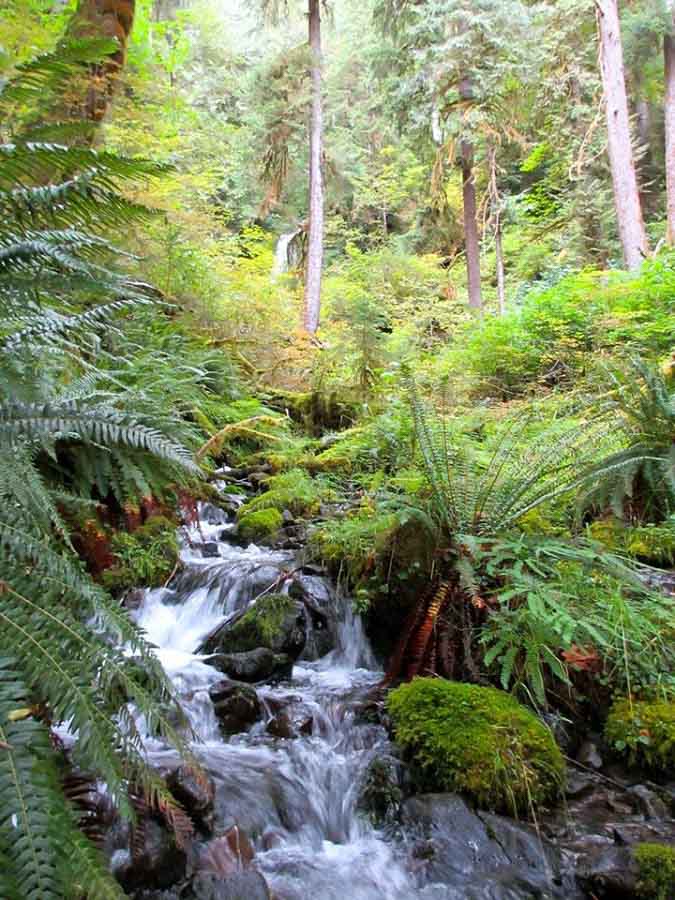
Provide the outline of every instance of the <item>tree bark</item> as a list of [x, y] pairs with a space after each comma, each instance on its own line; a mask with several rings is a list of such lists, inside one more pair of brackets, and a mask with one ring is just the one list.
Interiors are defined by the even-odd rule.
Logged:
[[666, 153], [665, 157], [667, 196], [667, 240], [670, 245], [675, 245], [675, 0], [668, 0], [672, 18], [672, 30], [664, 36], [665, 92], [665, 131]]
[[502, 230], [500, 217], [496, 219], [495, 226], [495, 250], [496, 264], [497, 290], [500, 315], [504, 315], [506, 310], [505, 289], [505, 273], [502, 240]]
[[625, 82], [623, 54], [617, 0], [596, 0], [598, 26], [599, 30], [601, 70], [605, 94], [608, 140], [608, 150], [611, 170], [618, 227], [626, 268], [637, 269], [647, 254], [648, 245], [640, 201], [635, 164], [632, 151], [629, 114]]
[[117, 40], [119, 48], [102, 62], [89, 67], [88, 77], [81, 89], [75, 88], [74, 96], [64, 97], [64, 104], [68, 104], [70, 116], [96, 123], [102, 121], [108, 110], [116, 89], [120, 74], [126, 61], [127, 44], [133, 25], [135, 9], [135, 0], [80, 0], [67, 29], [66, 38], [83, 39], [109, 38]]
[[475, 182], [473, 170], [473, 145], [464, 139], [461, 143], [461, 160], [463, 187], [463, 208], [466, 264], [467, 268], [469, 306], [478, 310], [482, 309], [481, 275], [480, 270], [480, 245], [477, 218], [477, 208]]
[[322, 164], [323, 135], [322, 80], [322, 61], [320, 0], [309, 0], [309, 40], [311, 55], [311, 75], [312, 107], [310, 133], [309, 223], [303, 323], [306, 331], [312, 335], [319, 329], [323, 256], [324, 202]]

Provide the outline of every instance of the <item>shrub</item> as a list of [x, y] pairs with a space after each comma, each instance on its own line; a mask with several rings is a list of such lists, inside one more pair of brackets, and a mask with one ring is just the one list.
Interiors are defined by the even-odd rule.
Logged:
[[103, 573], [103, 583], [109, 589], [116, 592], [139, 586], [153, 587], [162, 585], [170, 576], [177, 562], [179, 550], [175, 524], [163, 516], [154, 516], [132, 533], [123, 532], [115, 534], [112, 539], [112, 549], [116, 559], [114, 566]]
[[635, 855], [638, 865], [639, 876], [638, 887], [638, 896], [647, 900], [670, 900], [675, 894], [675, 848], [655, 843], [644, 843], [638, 845], [635, 850]]
[[397, 742], [411, 755], [418, 784], [424, 790], [455, 791], [467, 794], [480, 806], [516, 813], [528, 813], [541, 804], [554, 800], [560, 793], [565, 771], [563, 757], [548, 729], [528, 710], [523, 707], [510, 695], [495, 689], [432, 678], [417, 678], [391, 692], [388, 703]]
[[248, 513], [239, 519], [238, 530], [238, 534], [243, 540], [251, 542], [265, 538], [275, 534], [281, 527], [283, 523], [283, 519], [281, 513], [276, 509], [270, 508]]
[[675, 765], [675, 704], [664, 701], [657, 702], [637, 701], [632, 702], [626, 698], [615, 702], [610, 711], [605, 727], [605, 737], [609, 744], [619, 753], [627, 757], [631, 764], [644, 765], [650, 769], [668, 774]]

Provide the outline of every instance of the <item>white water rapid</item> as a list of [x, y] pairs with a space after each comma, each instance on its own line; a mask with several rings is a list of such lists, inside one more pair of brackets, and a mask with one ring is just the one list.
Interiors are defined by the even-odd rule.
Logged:
[[278, 239], [275, 250], [274, 262], [272, 270], [272, 277], [275, 278], [287, 273], [294, 262], [294, 255], [292, 244], [296, 237], [300, 234], [300, 229], [294, 231], [282, 234]]
[[[203, 508], [200, 529], [192, 530], [191, 539], [208, 542], [208, 559], [186, 541], [183, 551], [184, 570], [171, 589], [147, 591], [136, 616], [173, 683], [199, 738], [194, 749], [215, 784], [216, 834], [235, 824], [251, 836], [256, 846], [255, 866], [263, 873], [275, 897], [281, 900], [394, 900], [438, 896], [429, 888], [418, 890], [406, 868], [403, 848], [386, 840], [357, 809], [361, 781], [369, 762], [388, 745], [384, 728], [358, 720], [358, 705], [380, 677], [360, 622], [351, 613], [348, 602], [338, 613], [338, 647], [319, 660], [296, 662], [291, 681], [275, 685], [255, 685], [268, 719], [282, 706], [300, 736], [284, 739], [267, 735], [265, 720], [254, 725], [249, 732], [226, 739], [221, 735], [208, 688], [225, 677], [195, 652], [200, 643], [224, 618], [254, 601], [257, 596], [278, 582], [280, 573], [297, 571], [298, 561], [292, 553], [237, 546], [227, 540], [232, 526], [213, 506]], [[171, 751], [149, 739], [148, 749], [154, 765], [172, 767], [178, 762]], [[313, 573], [302, 576], [320, 595], [339, 605], [327, 579]]]

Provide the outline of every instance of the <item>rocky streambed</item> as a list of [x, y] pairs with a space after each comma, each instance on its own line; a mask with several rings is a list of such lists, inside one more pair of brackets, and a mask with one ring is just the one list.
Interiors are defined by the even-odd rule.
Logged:
[[193, 747], [207, 778], [197, 779], [170, 749], [148, 736], [147, 753], [193, 821], [194, 837], [181, 846], [162, 820], [147, 815], [133, 833], [117, 822], [107, 831], [106, 847], [113, 869], [128, 894], [140, 900], [403, 900], [525, 900], [529, 898], [636, 898], [637, 871], [632, 849], [640, 841], [675, 843], [674, 785], [654, 785], [605, 764], [593, 742], [572, 749], [580, 759], [570, 767], [565, 804], [533, 825], [471, 809], [459, 796], [448, 794], [412, 795], [408, 773], [390, 739], [376, 689], [381, 677], [360, 623], [325, 573], [303, 563], [302, 554], [285, 536], [282, 549], [238, 544], [234, 522], [235, 496], [227, 509], [202, 504], [199, 522], [184, 535], [183, 569], [168, 588], [143, 592], [134, 611], [172, 681], [198, 738]]

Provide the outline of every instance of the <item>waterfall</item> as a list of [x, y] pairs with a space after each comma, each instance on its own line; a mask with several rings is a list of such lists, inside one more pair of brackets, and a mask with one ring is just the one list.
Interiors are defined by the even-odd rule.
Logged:
[[275, 250], [274, 262], [272, 272], [272, 277], [275, 278], [287, 273], [292, 265], [296, 262], [292, 246], [295, 239], [300, 233], [302, 229], [295, 229], [294, 231], [285, 233], [280, 236], [277, 242]]

